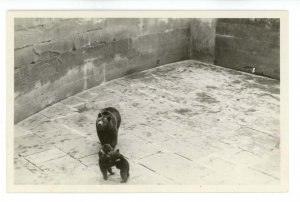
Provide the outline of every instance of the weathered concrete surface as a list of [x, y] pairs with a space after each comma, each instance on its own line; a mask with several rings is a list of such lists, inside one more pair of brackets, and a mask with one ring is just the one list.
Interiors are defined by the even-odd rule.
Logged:
[[105, 19], [86, 18], [66, 19], [43, 19], [36, 18], [32, 19], [15, 19], [14, 46], [14, 59], [15, 123], [49, 106], [70, 96], [105, 82], [133, 73], [174, 62], [191, 59], [249, 72], [255, 67], [255, 73], [279, 79], [279, 22], [275, 20], [263, 19], [189, 19], [155, 18], [145, 19], [141, 18]]
[[213, 64], [214, 63], [215, 55], [215, 51], [216, 25], [217, 19], [207, 18], [201, 18], [197, 19], [191, 19], [190, 30], [191, 35], [190, 42], [190, 58], [192, 59], [199, 60], [199, 61]]
[[257, 74], [279, 79], [280, 77], [280, 24], [279, 19], [218, 19], [216, 24], [215, 53], [215, 64], [226, 67], [250, 72], [252, 67], [255, 67], [255, 71]]
[[173, 62], [189, 59], [189, 19], [145, 19], [139, 18], [125, 19], [97, 19], [93, 18], [55, 19], [42, 19], [36, 18], [32, 19], [15, 19], [14, 46], [14, 57], [15, 119], [15, 123], [63, 99], [109, 80], [121, 77], [125, 75]]
[[14, 150], [15, 184], [119, 184], [120, 178], [119, 174], [109, 177], [108, 181], [103, 180], [98, 165], [98, 158], [97, 153], [100, 147], [95, 128], [95, 120], [98, 110], [104, 107], [111, 106], [119, 108], [122, 118], [122, 122], [119, 133], [119, 141], [117, 147], [129, 160], [131, 167], [130, 178], [127, 184], [166, 184], [237, 185], [272, 185], [280, 183], [280, 164], [279, 81], [253, 75], [194, 61], [189, 60], [163, 66], [117, 79], [84, 91], [47, 108], [15, 125], [15, 146]]

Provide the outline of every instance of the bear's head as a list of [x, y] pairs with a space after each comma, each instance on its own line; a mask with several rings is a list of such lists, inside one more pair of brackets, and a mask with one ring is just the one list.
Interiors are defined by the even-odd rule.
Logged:
[[96, 122], [96, 123], [97, 128], [105, 128], [111, 126], [112, 116], [110, 112], [106, 111], [101, 111], [98, 115]]
[[113, 149], [110, 144], [104, 144], [102, 147], [103, 152], [106, 154], [107, 154], [112, 151], [113, 151]]
[[109, 152], [110, 159], [114, 162], [115, 161], [121, 158], [123, 158], [123, 156], [124, 155], [120, 154], [119, 149], [116, 149], [116, 150]]

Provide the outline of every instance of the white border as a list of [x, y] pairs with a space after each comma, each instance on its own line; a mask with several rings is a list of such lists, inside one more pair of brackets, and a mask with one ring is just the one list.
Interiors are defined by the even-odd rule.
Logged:
[[[7, 107], [8, 111], [7, 116], [7, 124], [8, 128], [7, 135], [7, 187], [9, 192], [286, 192], [288, 189], [288, 155], [287, 150], [288, 146], [287, 119], [288, 121], [287, 112], [288, 106], [287, 99], [288, 91], [287, 84], [288, 74], [287, 53], [288, 31], [287, 27], [288, 19], [288, 12], [284, 11], [100, 11], [37, 11], [12, 11], [7, 13], [7, 66], [7, 103], [11, 103]], [[164, 18], [245, 18], [280, 18], [280, 49], [281, 89], [281, 99], [280, 103], [281, 109], [281, 142], [280, 146], [281, 156], [281, 184], [274, 186], [270, 185], [258, 186], [238, 186], [220, 185], [216, 186], [198, 185], [136, 185], [70, 185], [14, 185], [13, 174], [13, 143], [14, 139], [13, 135], [13, 105], [14, 101], [13, 80], [13, 55], [14, 39], [13, 35], [14, 31], [14, 18], [47, 18], [51, 17], [60, 18], [87, 18], [91, 17], [98, 18]]]
[[[178, 9], [187, 10], [211, 9], [215, 10], [219, 9], [254, 9], [258, 10], [263, 9], [283, 9], [289, 11], [289, 39], [290, 43], [289, 48], [289, 90], [290, 94], [289, 105], [290, 103], [289, 126], [290, 142], [289, 146], [290, 154], [290, 186], [289, 193], [281, 194], [217, 194], [178, 194], [174, 195], [168, 194], [161, 194], [157, 195], [149, 194], [119, 194], [115, 195], [111, 194], [92, 195], [88, 194], [77, 195], [69, 195], [53, 194], [49, 195], [23, 194], [6, 194], [6, 169], [5, 165], [6, 157], [6, 145], [5, 130], [6, 125], [5, 123], [6, 99], [1, 99], [0, 100], [1, 105], [0, 126], [0, 162], [2, 162], [0, 168], [0, 196], [1, 200], [6, 201], [51, 201], [62, 199], [64, 201], [70, 200], [75, 201], [82, 201], [87, 200], [94, 201], [98, 200], [111, 201], [123, 201], [127, 199], [134, 201], [183, 201], [198, 201], [200, 200], [208, 202], [213, 201], [238, 201], [253, 202], [254, 200], [278, 202], [279, 201], [298, 201], [300, 197], [299, 186], [300, 188], [300, 164], [299, 157], [300, 149], [299, 145], [300, 139], [299, 133], [300, 129], [299, 118], [300, 104], [300, 90], [299, 92], [300, 81], [299, 77], [300, 73], [299, 63], [300, 31], [299, 21], [300, 17], [300, 2], [295, 0], [259, 1], [243, 0], [238, 3], [235, 1], [202, 0], [191, 4], [189, 0], [179, 2], [177, 1], [166, 1], [159, 3], [153, 0], [150, 2], [155, 2], [153, 6], [144, 3], [134, 4], [130, 1], [123, 0], [122, 2], [128, 3], [122, 7], [122, 4], [115, 4], [121, 1], [115, 1], [111, 4], [92, 3], [91, 1], [78, 3], [78, 1], [61, 1], [51, 4], [44, 1], [37, 2], [30, 1], [22, 2], [12, 0], [4, 2], [0, 0], [0, 36], [1, 44], [5, 44], [6, 25], [5, 16], [7, 10], [42, 9], [121, 9], [125, 6], [125, 9], [162, 9], [167, 10]], [[6, 72], [4, 67], [6, 66], [6, 46], [0, 46], [0, 83], [0, 96], [4, 98], [6, 90]]]

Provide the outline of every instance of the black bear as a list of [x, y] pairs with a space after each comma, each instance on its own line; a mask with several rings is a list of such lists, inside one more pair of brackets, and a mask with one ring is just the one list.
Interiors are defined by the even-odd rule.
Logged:
[[119, 153], [119, 149], [115, 150], [117, 151], [113, 151], [109, 153], [111, 161], [116, 167], [117, 168], [120, 170], [120, 174], [121, 178], [122, 178], [121, 183], [126, 183], [130, 175], [129, 172], [130, 166], [129, 168], [129, 163], [122, 154]]
[[114, 149], [117, 143], [118, 133], [118, 132], [121, 122], [121, 118], [120, 114], [118, 110], [112, 107], [108, 107], [101, 110], [98, 115], [96, 122], [96, 128], [98, 137], [100, 141], [101, 145], [108, 144], [110, 144]]
[[109, 154], [101, 151], [100, 150], [98, 154], [99, 156], [99, 166], [103, 176], [104, 181], [105, 180], [107, 180], [107, 175], [108, 171], [111, 175], [115, 174], [112, 172], [112, 164], [111, 159]]

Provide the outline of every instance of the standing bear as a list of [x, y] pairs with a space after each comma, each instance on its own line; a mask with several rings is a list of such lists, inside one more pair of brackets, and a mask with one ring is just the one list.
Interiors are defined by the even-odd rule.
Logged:
[[119, 149], [116, 150], [109, 153], [110, 155], [111, 162], [116, 166], [116, 168], [120, 170], [120, 174], [121, 178], [122, 178], [121, 183], [126, 183], [130, 175], [129, 172], [130, 168], [129, 163], [121, 153], [120, 155]]
[[104, 144], [101, 151], [98, 153], [99, 157], [99, 166], [103, 176], [104, 180], [107, 180], [108, 178], [107, 174], [109, 173], [109, 174], [113, 175], [112, 168], [110, 167], [115, 166], [116, 166], [116, 168], [120, 170], [120, 175], [122, 179], [121, 182], [122, 183], [128, 182], [127, 181], [130, 175], [129, 172], [130, 167], [129, 163], [121, 153], [120, 155], [119, 149], [115, 150], [108, 144]]
[[101, 110], [98, 115], [96, 122], [96, 128], [98, 137], [102, 146], [105, 144], [109, 144], [114, 149], [117, 144], [118, 132], [121, 122], [121, 118], [120, 114], [118, 110], [112, 107], [108, 107]]
[[109, 154], [109, 152], [111, 152], [113, 150], [111, 146], [108, 144], [104, 144], [102, 148], [102, 152], [101, 149], [98, 154], [99, 158], [99, 164], [100, 170], [103, 176], [103, 179], [106, 180], [108, 179], [107, 173], [109, 173], [111, 175], [115, 174], [114, 173], [111, 167], [115, 165], [114, 161], [113, 163]]

